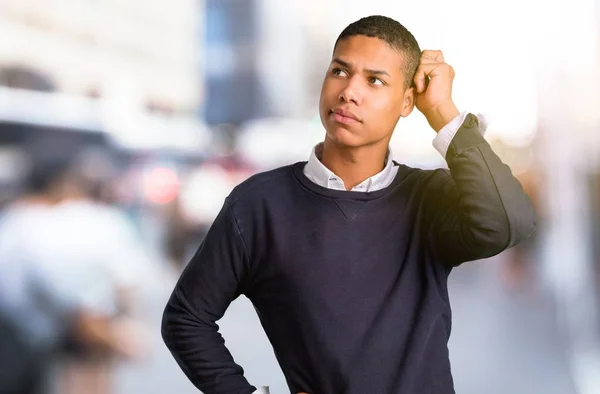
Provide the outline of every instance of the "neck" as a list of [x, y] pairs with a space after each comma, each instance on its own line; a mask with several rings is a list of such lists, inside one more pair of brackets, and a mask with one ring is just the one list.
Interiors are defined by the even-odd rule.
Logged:
[[369, 146], [353, 147], [342, 146], [326, 137], [323, 146], [322, 156], [320, 159], [323, 165], [342, 179], [346, 190], [350, 190], [364, 181], [382, 171], [386, 163], [385, 159], [388, 151], [388, 141], [383, 141]]

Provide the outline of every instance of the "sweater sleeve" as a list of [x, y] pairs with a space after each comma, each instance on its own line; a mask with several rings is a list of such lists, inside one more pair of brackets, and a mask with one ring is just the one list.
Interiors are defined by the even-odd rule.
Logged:
[[230, 303], [241, 294], [248, 267], [248, 255], [227, 200], [195, 255], [184, 270], [164, 310], [161, 331], [164, 342], [183, 371], [193, 384], [205, 394], [251, 394], [257, 389], [250, 385], [243, 375], [243, 369], [235, 363], [232, 356], [224, 344], [224, 340], [218, 331], [217, 321], [223, 316]]
[[429, 238], [433, 253], [452, 267], [461, 263], [493, 256], [527, 239], [533, 235], [536, 225], [536, 216], [531, 200], [525, 193], [519, 182], [512, 174], [510, 168], [501, 161], [481, 135], [477, 118], [473, 115], [469, 114], [451, 142], [446, 157], [449, 170], [436, 170], [426, 188], [430, 223]]

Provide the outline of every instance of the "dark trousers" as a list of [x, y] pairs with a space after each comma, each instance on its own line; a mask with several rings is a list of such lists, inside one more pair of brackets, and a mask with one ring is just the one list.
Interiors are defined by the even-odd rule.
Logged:
[[21, 332], [6, 319], [0, 319], [0, 394], [44, 394], [47, 390], [46, 382], [48, 362], [49, 358], [42, 349], [37, 349], [28, 344]]

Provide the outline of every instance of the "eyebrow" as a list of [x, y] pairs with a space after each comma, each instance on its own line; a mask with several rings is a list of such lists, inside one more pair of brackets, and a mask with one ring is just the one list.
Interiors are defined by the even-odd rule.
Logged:
[[[365, 72], [374, 75], [385, 75], [389, 77], [391, 77], [389, 73], [388, 72], [384, 70], [364, 69], [362, 70]], [[332, 62], [340, 65], [343, 67], [352, 69], [353, 67], [352, 63], [347, 62], [339, 58], [334, 58]]]

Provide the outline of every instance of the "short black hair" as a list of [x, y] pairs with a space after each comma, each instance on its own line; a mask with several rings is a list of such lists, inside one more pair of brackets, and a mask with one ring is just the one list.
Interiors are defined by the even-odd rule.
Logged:
[[384, 41], [394, 49], [404, 53], [404, 70], [406, 87], [414, 86], [414, 76], [420, 62], [421, 50], [414, 36], [399, 22], [389, 17], [378, 15], [374, 15], [359, 19], [346, 27], [341, 33], [337, 39], [334, 46], [334, 51], [340, 41], [353, 36], [361, 35], [378, 38]]
[[65, 177], [75, 158], [76, 145], [65, 139], [55, 135], [49, 135], [45, 136], [35, 136], [24, 142], [24, 152], [28, 160], [29, 166], [25, 181], [26, 191], [30, 193], [48, 193], [59, 181]]

